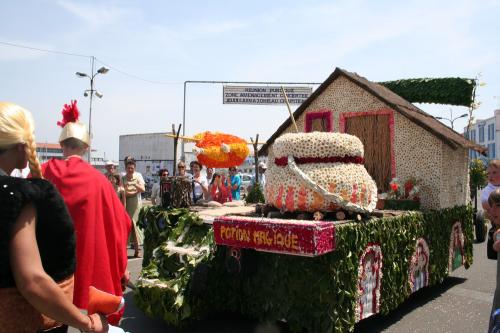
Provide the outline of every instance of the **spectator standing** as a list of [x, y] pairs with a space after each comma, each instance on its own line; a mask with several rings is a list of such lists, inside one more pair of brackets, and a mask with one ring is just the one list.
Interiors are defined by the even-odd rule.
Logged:
[[500, 189], [500, 160], [495, 159], [488, 162], [487, 173], [488, 183], [486, 187], [482, 190], [481, 197], [481, 202], [484, 210], [488, 217], [490, 205], [488, 203], [489, 197], [492, 192], [497, 189]]
[[137, 224], [139, 212], [142, 205], [141, 193], [145, 191], [145, 185], [143, 180], [135, 170], [136, 164], [135, 159], [129, 158], [126, 162], [126, 174], [123, 178], [123, 182], [126, 196], [126, 209], [129, 216], [132, 221], [132, 229], [130, 235], [130, 240], [135, 250], [134, 257], [140, 257], [140, 249], [139, 247], [142, 243], [142, 233]]
[[201, 174], [201, 171], [203, 167], [198, 161], [194, 161], [190, 164], [192, 169], [193, 175], [192, 183], [193, 185], [192, 194], [193, 202], [195, 203], [204, 198], [208, 199], [209, 195], [208, 189], [208, 185], [206, 177]]
[[113, 161], [109, 160], [108, 160], [105, 165], [106, 173], [105, 171], [105, 176], [109, 179], [116, 171], [116, 166]]
[[222, 176], [217, 173], [214, 173], [213, 176], [210, 186], [210, 190], [211, 200], [216, 201], [222, 204], [226, 202], [228, 202], [232, 201], [231, 191], [228, 187], [224, 185], [224, 181]]
[[187, 173], [185, 162], [181, 161], [177, 164], [177, 169], [178, 171], [177, 176], [191, 178], [192, 176], [192, 175]]
[[212, 183], [212, 179], [214, 175], [214, 169], [210, 167], [207, 167], [206, 170], [206, 175], [207, 183], [210, 184]]
[[230, 187], [231, 191], [232, 199], [235, 200], [240, 200], [240, 194], [241, 180], [240, 175], [237, 174], [237, 170], [234, 166], [229, 168], [229, 177], [226, 178], [226, 186]]
[[[488, 242], [488, 246], [492, 246], [492, 249], [488, 249], [488, 252], [492, 251], [497, 253], [500, 252], [500, 189], [494, 189], [490, 194], [488, 198], [489, 213], [492, 224], [495, 231], [493, 235], [493, 239], [492, 242]], [[489, 328], [488, 332], [492, 332], [494, 327], [496, 329], [495, 332], [497, 332], [500, 327], [499, 321], [500, 315], [500, 289], [499, 285], [500, 281], [500, 256], [497, 255], [496, 286], [491, 311]]]
[[160, 178], [158, 183], [154, 183], [152, 190], [151, 201], [153, 205], [161, 205], [161, 193], [160, 195], [161, 189], [161, 185], [162, 181], [166, 181], [169, 177], [169, 173], [168, 169], [160, 169], [159, 173], [158, 173]]
[[122, 178], [119, 173], [115, 172], [108, 176], [108, 178], [112, 184], [115, 191], [119, 199], [122, 203], [125, 208], [126, 206], [126, 199], [125, 190], [123, 186], [122, 179]]
[[[76, 256], [77, 260], [75, 278], [75, 285], [73, 303], [81, 309], [87, 309], [88, 303], [89, 286], [94, 286], [99, 289], [115, 295], [122, 295], [122, 282], [128, 279], [129, 275], [127, 269], [127, 238], [130, 231], [130, 220], [125, 210], [108, 179], [99, 171], [82, 159], [88, 150], [90, 141], [87, 127], [78, 121], [78, 111], [75, 100], [69, 105], [65, 105], [63, 111], [63, 120], [57, 124], [63, 127], [59, 140], [65, 160], [52, 159], [42, 165], [42, 172], [45, 178], [54, 184], [61, 194], [68, 208], [73, 221], [76, 232]], [[124, 309], [108, 317], [110, 323], [117, 325], [123, 313]]]

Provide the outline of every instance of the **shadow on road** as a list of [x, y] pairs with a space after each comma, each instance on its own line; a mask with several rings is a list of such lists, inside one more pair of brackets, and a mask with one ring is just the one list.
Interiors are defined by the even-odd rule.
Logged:
[[397, 308], [386, 315], [375, 315], [356, 324], [354, 333], [368, 333], [381, 332], [399, 321], [406, 315], [414, 310], [439, 297], [453, 287], [464, 283], [467, 279], [455, 277], [448, 277], [444, 282], [435, 286], [429, 287], [419, 291], [414, 294]]
[[140, 310], [134, 306], [133, 292], [129, 290], [125, 295], [126, 304], [131, 304], [125, 309], [125, 313], [119, 326], [127, 332], [136, 333], [144, 332], [153, 333], [159, 332], [166, 333], [254, 333], [258, 323], [254, 320], [243, 317], [238, 314], [217, 314], [201, 321], [196, 321], [186, 328], [178, 329], [170, 326], [160, 318], [149, 318]]

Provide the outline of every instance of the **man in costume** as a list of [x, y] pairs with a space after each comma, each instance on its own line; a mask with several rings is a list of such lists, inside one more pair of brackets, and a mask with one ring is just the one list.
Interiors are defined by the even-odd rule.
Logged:
[[[77, 260], [75, 276], [74, 304], [81, 309], [87, 309], [88, 303], [89, 285], [108, 293], [121, 296], [123, 284], [128, 281], [129, 273], [127, 269], [127, 241], [131, 226], [131, 221], [108, 179], [100, 172], [81, 158], [89, 148], [90, 137], [86, 126], [78, 121], [78, 112], [76, 101], [72, 101], [70, 105], [65, 105], [63, 109], [63, 121], [58, 123], [63, 129], [59, 139], [65, 160], [52, 159], [42, 165], [43, 176], [54, 184], [60, 192], [68, 208], [74, 223], [76, 234], [76, 256]], [[123, 314], [123, 310], [108, 317], [109, 323], [117, 325]]]

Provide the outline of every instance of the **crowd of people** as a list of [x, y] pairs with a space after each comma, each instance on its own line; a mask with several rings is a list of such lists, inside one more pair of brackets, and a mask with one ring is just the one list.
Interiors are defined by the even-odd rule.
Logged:
[[[41, 166], [37, 158], [34, 132], [35, 126], [31, 113], [20, 106], [7, 102], [0, 102], [0, 203], [0, 324], [1, 332], [67, 332], [68, 325], [86, 332], [107, 332], [110, 324], [117, 325], [125, 309], [106, 317], [96, 314], [85, 314], [80, 311], [88, 309], [90, 286], [114, 295], [122, 295], [130, 275], [127, 269], [127, 240], [131, 227], [131, 221], [111, 182], [100, 172], [82, 159], [89, 147], [90, 140], [86, 126], [78, 121], [76, 101], [63, 108], [63, 120], [57, 124], [63, 127], [59, 140], [65, 158], [61, 160], [52, 159]], [[14, 169], [23, 169], [29, 164], [30, 174], [27, 179], [10, 176]]]
[[[237, 171], [236, 167], [231, 167], [227, 169], [227, 176], [224, 171], [214, 172], [214, 168], [210, 167], [205, 167], [197, 161], [193, 161], [189, 163], [190, 168], [189, 173], [186, 168], [186, 164], [181, 160], [177, 165], [177, 172], [176, 176], [180, 177], [184, 177], [192, 183], [192, 187], [190, 195], [193, 203], [200, 203], [212, 201], [223, 203], [241, 200], [242, 182], [241, 176]], [[151, 203], [154, 205], [161, 205], [161, 194], [160, 183], [166, 181], [170, 175], [168, 169], [160, 169], [158, 173], [159, 178], [159, 182], [154, 184], [151, 193]], [[266, 165], [262, 161], [259, 165], [259, 182], [262, 186], [265, 181], [265, 177]], [[256, 184], [254, 179], [250, 187]]]

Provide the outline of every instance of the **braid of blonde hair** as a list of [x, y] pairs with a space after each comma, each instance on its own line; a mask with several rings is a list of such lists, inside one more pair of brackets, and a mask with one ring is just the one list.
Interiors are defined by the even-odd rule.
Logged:
[[30, 171], [33, 178], [43, 178], [41, 167], [37, 156], [35, 139], [33, 133], [29, 133], [26, 142], [27, 146], [26, 150], [29, 164]]

